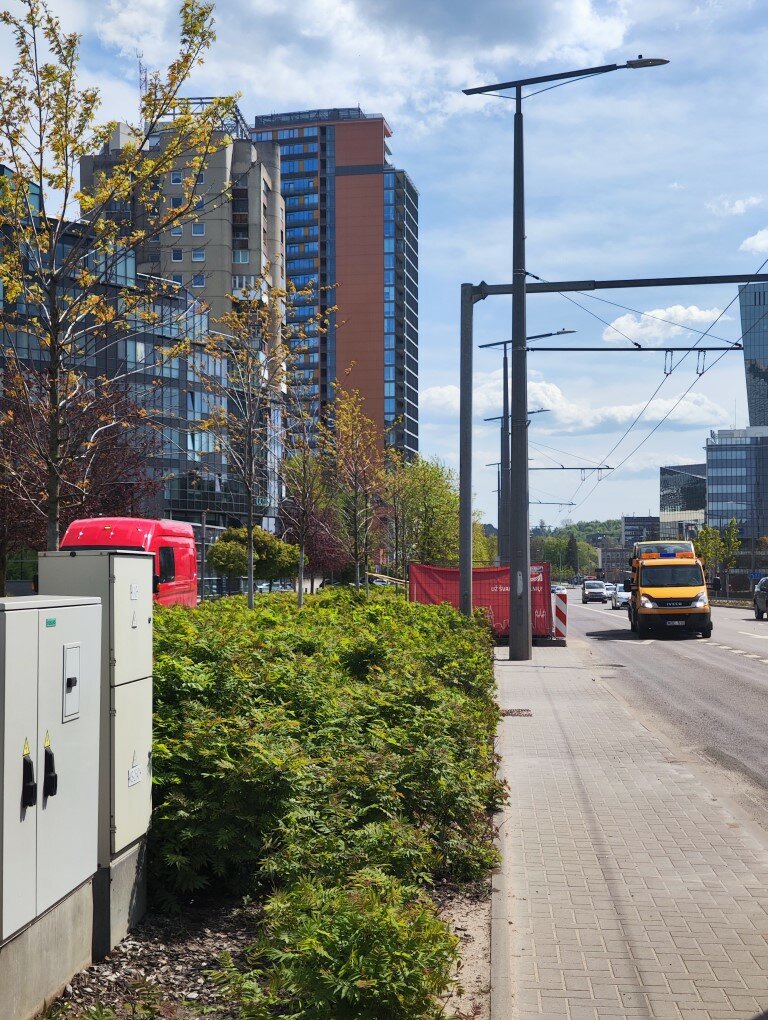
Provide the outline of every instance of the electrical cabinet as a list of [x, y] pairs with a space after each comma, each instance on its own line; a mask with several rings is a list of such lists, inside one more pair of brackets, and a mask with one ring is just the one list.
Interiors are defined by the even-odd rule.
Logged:
[[39, 590], [46, 593], [61, 591], [74, 595], [99, 595], [104, 606], [104, 626], [102, 634], [101, 747], [99, 766], [99, 826], [98, 855], [100, 867], [108, 867], [113, 857], [146, 834], [151, 816], [152, 678], [153, 554], [127, 550], [78, 550], [39, 553], [38, 562]]
[[90, 878], [97, 870], [98, 780], [99, 757], [101, 609], [99, 598], [33, 597], [0, 599], [0, 728], [2, 779], [0, 902], [0, 942], [7, 939]]

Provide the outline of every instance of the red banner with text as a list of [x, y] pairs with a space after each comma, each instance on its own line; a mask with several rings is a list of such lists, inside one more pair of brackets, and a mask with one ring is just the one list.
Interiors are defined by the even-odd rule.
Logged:
[[[505, 567], [480, 567], [472, 569], [473, 608], [481, 607], [487, 610], [491, 624], [497, 636], [506, 637], [509, 633], [509, 569]], [[438, 567], [411, 563], [409, 570], [409, 598], [413, 601], [429, 604], [447, 603], [459, 609], [459, 572], [457, 568]], [[531, 605], [532, 633], [534, 637], [550, 637], [552, 633], [552, 612], [550, 588], [550, 564], [531, 564]]]

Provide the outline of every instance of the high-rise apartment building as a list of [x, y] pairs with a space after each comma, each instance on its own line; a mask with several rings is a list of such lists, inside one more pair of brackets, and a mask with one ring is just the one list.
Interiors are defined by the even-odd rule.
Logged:
[[[278, 287], [284, 286], [284, 202], [281, 194], [279, 148], [268, 141], [255, 145], [241, 113], [235, 108], [233, 119], [213, 134], [211, 150], [193, 184], [192, 215], [158, 235], [151, 236], [135, 251], [137, 272], [174, 283], [191, 308], [205, 316], [208, 331], [227, 334], [221, 319], [232, 307], [232, 298], [258, 294], [262, 280]], [[191, 468], [181, 474], [166, 476], [166, 503], [173, 516], [198, 518], [204, 509], [214, 524], [237, 518], [244, 512], [245, 495], [235, 479], [228, 477], [228, 464], [209, 430], [194, 427], [208, 417], [213, 396], [200, 385], [186, 389], [186, 406], [178, 410], [183, 427], [181, 436]], [[83, 157], [80, 164], [81, 188], [88, 193], [97, 175], [108, 175], [121, 158], [122, 149], [133, 140], [129, 127], [120, 123], [100, 153]], [[270, 528], [280, 499], [279, 464], [279, 415], [276, 411], [265, 456], [264, 481], [260, 504], [270, 511], [262, 523]], [[189, 164], [182, 158], [156, 185], [157, 202], [168, 211], [185, 208], [189, 200]], [[141, 224], [146, 212], [144, 204], [135, 199], [108, 212], [126, 225]], [[147, 156], [161, 153], [175, 127], [172, 113], [149, 139]], [[194, 353], [184, 371], [192, 378], [197, 360], [208, 356]], [[202, 110], [210, 99], [187, 99], [185, 103]], [[214, 369], [227, 373], [225, 358]], [[162, 389], [171, 385], [162, 379]]]
[[326, 307], [339, 306], [324, 337], [310, 326], [305, 338], [294, 341], [300, 356], [294, 372], [303, 392], [320, 405], [332, 400], [335, 381], [358, 390], [365, 399], [364, 410], [387, 434], [387, 442], [412, 457], [418, 450], [418, 194], [407, 173], [392, 166], [387, 141], [392, 132], [382, 114], [366, 114], [358, 108], [340, 108], [256, 116], [252, 136], [255, 146], [278, 142], [280, 150], [282, 189], [285, 205], [286, 276], [299, 287], [317, 286], [317, 301], [288, 308], [288, 321], [298, 330]]
[[759, 427], [768, 426], [768, 283], [756, 283], [739, 286], [739, 299], [749, 418], [750, 425]]
[[[137, 271], [161, 277], [186, 288], [208, 308], [212, 326], [231, 308], [230, 294], [236, 296], [255, 287], [263, 274], [278, 287], [283, 284], [284, 205], [280, 188], [280, 164], [277, 146], [267, 143], [255, 146], [239, 110], [230, 124], [222, 124], [219, 138], [213, 137], [213, 150], [194, 184], [194, 219], [151, 238], [137, 252]], [[81, 188], [89, 192], [96, 174], [109, 174], [112, 167], [120, 161], [122, 148], [133, 140], [127, 125], [120, 124], [100, 153], [83, 157], [80, 164]], [[184, 179], [190, 172], [181, 161], [161, 182], [157, 198], [169, 211], [186, 203]], [[162, 122], [149, 144], [148, 155], [162, 148], [174, 124], [172, 116]], [[141, 221], [142, 207], [114, 209], [112, 215], [130, 222]], [[206, 99], [191, 99], [187, 102], [204, 106]]]

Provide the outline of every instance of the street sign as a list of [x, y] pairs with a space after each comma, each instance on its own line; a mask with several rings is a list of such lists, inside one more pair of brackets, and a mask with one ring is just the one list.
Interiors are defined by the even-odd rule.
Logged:
[[260, 508], [268, 508], [270, 505], [270, 498], [265, 496], [258, 496], [254, 498], [254, 506]]
[[765, 575], [765, 571], [759, 571], [755, 570], [750, 572], [750, 580], [756, 581], [762, 579]]

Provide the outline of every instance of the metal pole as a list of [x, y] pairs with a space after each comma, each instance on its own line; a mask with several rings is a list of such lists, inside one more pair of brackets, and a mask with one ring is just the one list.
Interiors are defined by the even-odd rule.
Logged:
[[206, 547], [207, 511], [203, 509], [201, 516], [202, 530], [201, 553], [200, 561], [201, 563], [201, 601], [205, 601], [205, 587], [206, 565]]
[[499, 525], [499, 564], [505, 566], [509, 564], [509, 554], [510, 480], [510, 434], [509, 411], [509, 385], [508, 354], [507, 344], [503, 345], [503, 405], [501, 421], [501, 464], [500, 469], [501, 475], [499, 501], [500, 506]]
[[472, 425], [473, 347], [473, 321], [474, 287], [470, 284], [461, 284], [460, 340], [460, 427], [459, 514], [460, 518], [459, 549], [459, 609], [465, 616], [471, 616], [472, 610]]
[[528, 476], [526, 312], [525, 235], [522, 92], [519, 84], [516, 88], [516, 106], [514, 120], [513, 231], [512, 334], [510, 461], [510, 511], [509, 524], [510, 546], [510, 565], [509, 660], [529, 661], [532, 655], [530, 600], [529, 494]]

